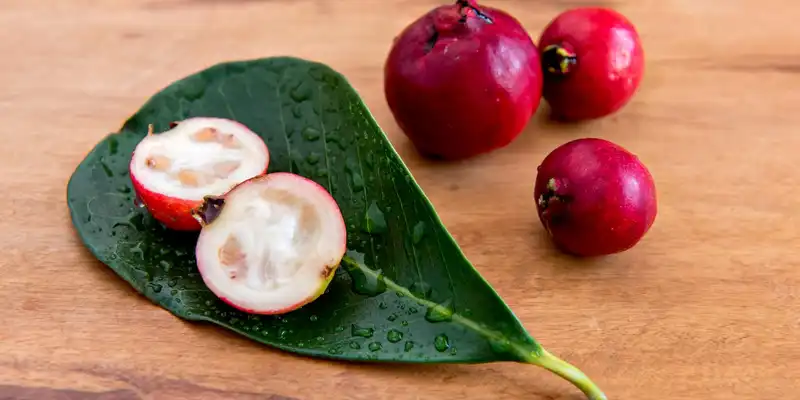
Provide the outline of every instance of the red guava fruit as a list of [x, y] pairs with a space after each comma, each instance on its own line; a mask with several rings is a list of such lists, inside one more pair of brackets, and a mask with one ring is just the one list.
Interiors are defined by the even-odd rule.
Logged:
[[439, 6], [420, 17], [404, 29], [394, 41], [384, 67], [384, 90], [388, 105], [398, 125], [420, 153], [428, 157], [449, 160], [468, 158], [506, 146], [519, 135], [540, 103], [542, 80], [538, 50], [527, 32], [515, 18], [501, 10], [477, 5], [474, 0], [463, 0], [451, 5]]
[[201, 204], [205, 196], [222, 195], [240, 182], [266, 173], [270, 158], [267, 146], [261, 138], [245, 126], [237, 122], [220, 118], [196, 117], [174, 123], [168, 131], [157, 134], [150, 133], [137, 144], [128, 167], [134, 190], [142, 206], [146, 207], [150, 214], [169, 229], [185, 231], [196, 231], [202, 228], [192, 216], [192, 210]]
[[632, 248], [648, 231], [654, 222], [657, 212], [657, 200], [655, 184], [649, 171], [636, 156], [620, 146], [605, 140], [593, 138], [585, 138], [572, 141], [560, 146], [547, 155], [538, 168], [534, 192], [539, 218], [556, 246], [564, 252], [577, 256], [589, 257], [618, 253]]
[[292, 173], [273, 173], [255, 177], [241, 183], [223, 196], [210, 196], [192, 213], [202, 226], [195, 250], [198, 269], [207, 287], [223, 301], [240, 310], [255, 314], [280, 314], [289, 312], [313, 301], [323, 294], [331, 281], [346, 250], [346, 227], [337, 203], [323, 187], [311, 180]]
[[638, 33], [632, 23], [621, 14], [611, 9], [598, 7], [577, 7], [561, 13], [546, 26], [538, 42], [544, 76], [543, 95], [551, 109], [554, 118], [569, 121], [589, 120], [607, 116], [619, 110], [633, 97], [641, 82], [644, 70], [644, 53]]

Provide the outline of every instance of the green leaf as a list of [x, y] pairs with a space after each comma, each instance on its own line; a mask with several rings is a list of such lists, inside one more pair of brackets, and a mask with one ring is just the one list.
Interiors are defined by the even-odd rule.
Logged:
[[[285, 57], [219, 64], [180, 80], [155, 95], [115, 133], [98, 144], [75, 171], [68, 185], [68, 202], [74, 226], [91, 253], [149, 299], [183, 319], [214, 323], [270, 346], [300, 354], [335, 359], [407, 362], [469, 363], [516, 361], [541, 365], [570, 380], [592, 398], [605, 398], [601, 391], [578, 370], [549, 354], [532, 338], [502, 300], [472, 266], [439, 219], [432, 206], [358, 96], [343, 76], [323, 64]], [[134, 147], [146, 134], [150, 123], [157, 132], [167, 130], [170, 122], [194, 116], [213, 116], [238, 120], [263, 137], [271, 153], [269, 172], [289, 171], [311, 178], [328, 189], [339, 204], [348, 228], [348, 253], [327, 291], [319, 300], [284, 316], [256, 316], [237, 311], [221, 302], [206, 288], [196, 269], [193, 250], [197, 234], [166, 230], [135, 202], [127, 167]]]

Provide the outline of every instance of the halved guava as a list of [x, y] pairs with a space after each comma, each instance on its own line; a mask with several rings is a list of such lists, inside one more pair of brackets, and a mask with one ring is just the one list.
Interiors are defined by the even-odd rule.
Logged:
[[134, 190], [139, 200], [155, 218], [169, 228], [176, 230], [198, 230], [202, 228], [192, 216], [192, 210], [201, 205], [204, 197], [222, 195], [236, 185], [252, 177], [265, 174], [268, 167], [270, 157], [267, 146], [261, 138], [244, 125], [228, 119], [205, 117], [194, 117], [175, 123], [170, 130], [157, 134], [149, 133], [135, 148], [129, 167]]
[[323, 294], [333, 277], [346, 250], [346, 226], [337, 203], [325, 189], [314, 181], [292, 173], [272, 173], [247, 180], [221, 197], [208, 197], [193, 214], [203, 226], [196, 245], [196, 260], [199, 271], [207, 287], [221, 299], [236, 308], [253, 314], [282, 314], [296, 309], [313, 301]]

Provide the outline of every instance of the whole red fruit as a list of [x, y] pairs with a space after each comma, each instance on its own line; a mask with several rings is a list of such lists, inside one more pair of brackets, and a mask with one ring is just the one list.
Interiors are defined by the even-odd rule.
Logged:
[[550, 106], [554, 117], [565, 120], [585, 120], [598, 118], [614, 113], [628, 103], [638, 88], [644, 71], [644, 54], [638, 33], [630, 21], [614, 10], [596, 7], [582, 7], [568, 10], [560, 14], [546, 26], [539, 40], [544, 78], [543, 96]]
[[622, 252], [636, 245], [653, 224], [657, 213], [656, 189], [651, 174], [635, 155], [620, 146], [605, 140], [593, 138], [585, 138], [569, 142], [555, 149], [546, 157], [538, 168], [534, 194], [536, 199], [539, 218], [555, 243], [562, 251], [578, 256], [590, 257]]
[[542, 80], [538, 51], [531, 38], [517, 20], [503, 11], [477, 5], [474, 0], [465, 0], [433, 9], [406, 27], [395, 40], [385, 64], [385, 96], [395, 119], [402, 130], [421, 153], [427, 156], [445, 159], [462, 159], [491, 151], [509, 144], [519, 135], [540, 103]]

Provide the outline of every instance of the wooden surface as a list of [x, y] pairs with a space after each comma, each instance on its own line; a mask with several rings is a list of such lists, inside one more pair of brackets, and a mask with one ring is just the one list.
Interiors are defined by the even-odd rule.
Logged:
[[[367, 102], [469, 258], [546, 348], [581, 367], [614, 399], [797, 399], [800, 382], [800, 183], [797, 160], [800, 153], [800, 3], [788, 0], [621, 0], [610, 3], [637, 23], [647, 54], [647, 74], [637, 98], [618, 115], [581, 126], [554, 126], [538, 115], [524, 134], [508, 148], [464, 163], [431, 165], [418, 157], [393, 122], [382, 95], [382, 62], [394, 35], [411, 20], [438, 3], [430, 0], [248, 1], [175, 0], [65, 1], [2, 0], [0, 7], [0, 161], [0, 241], [4, 247], [0, 261], [0, 399], [581, 399], [573, 387], [540, 368], [509, 364], [433, 366], [354, 365], [299, 358], [263, 347], [217, 329], [182, 322], [138, 295], [85, 251], [69, 224], [64, 187], [72, 171], [96, 142], [115, 129], [154, 92], [187, 74], [224, 60], [288, 54], [323, 61], [346, 74]], [[640, 245], [627, 253], [590, 262], [577, 262], [552, 251], [536, 218], [532, 190], [536, 167], [545, 154], [568, 139], [599, 135], [631, 149], [645, 161], [656, 178], [661, 209], [652, 231]], [[486, 0], [515, 14], [535, 36], [559, 10], [590, 1]]]

